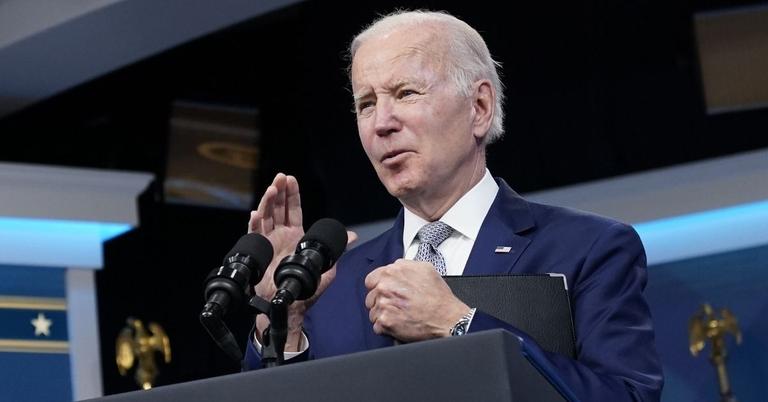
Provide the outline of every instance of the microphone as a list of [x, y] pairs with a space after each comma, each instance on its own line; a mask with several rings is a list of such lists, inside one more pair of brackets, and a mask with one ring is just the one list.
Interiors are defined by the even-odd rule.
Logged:
[[250, 293], [250, 289], [261, 280], [265, 271], [273, 257], [273, 248], [271, 244], [263, 235], [251, 233], [241, 237], [225, 258], [221, 266], [211, 271], [206, 280], [204, 294], [206, 302], [200, 315], [200, 322], [219, 346], [228, 356], [237, 361], [242, 360], [242, 353], [234, 337], [223, 321], [223, 317], [227, 312], [232, 302], [240, 302]]
[[340, 222], [329, 218], [319, 220], [311, 226], [307, 232], [297, 245], [296, 253], [283, 259], [275, 270], [274, 279], [275, 283], [278, 287], [276, 297], [282, 296], [286, 298], [287, 304], [291, 304], [295, 300], [304, 300], [313, 296], [317, 289], [322, 273], [326, 272], [338, 259], [346, 247], [348, 239], [346, 229]]
[[250, 289], [262, 279], [263, 275], [273, 256], [273, 249], [271, 243], [262, 235], [255, 233], [250, 233], [241, 237], [226, 256], [221, 266], [211, 271], [206, 281], [204, 296], [207, 301], [206, 305], [215, 304], [225, 315], [231, 301], [240, 302], [250, 293]]

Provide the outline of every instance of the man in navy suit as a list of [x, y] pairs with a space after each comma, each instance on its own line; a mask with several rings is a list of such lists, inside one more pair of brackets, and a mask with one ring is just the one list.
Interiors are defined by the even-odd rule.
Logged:
[[[527, 202], [499, 179], [494, 180], [485, 166], [485, 147], [503, 134], [502, 88], [494, 62], [481, 36], [471, 26], [443, 12], [398, 12], [377, 20], [352, 41], [350, 74], [361, 143], [382, 183], [404, 206], [391, 230], [343, 255], [337, 266], [323, 275], [316, 297], [291, 305], [286, 359], [320, 358], [393, 345], [396, 341], [411, 342], [504, 327], [529, 342], [550, 369], [556, 371], [573, 398], [583, 401], [658, 401], [662, 380], [649, 311], [642, 294], [646, 279], [644, 250], [636, 233], [627, 225], [582, 212]], [[576, 331], [576, 359], [541, 351], [521, 331], [457, 299], [440, 276], [495, 273], [563, 273], [568, 281]], [[275, 258], [265, 276], [270, 279], [277, 262], [292, 252], [303, 231], [298, 182], [294, 177], [278, 174], [251, 215], [248, 229], [267, 236], [275, 248]], [[268, 318], [259, 315], [246, 358], [249, 368], [259, 367], [260, 333], [268, 324]], [[275, 284], [266, 279], [256, 286], [256, 293], [268, 300], [275, 294]]]

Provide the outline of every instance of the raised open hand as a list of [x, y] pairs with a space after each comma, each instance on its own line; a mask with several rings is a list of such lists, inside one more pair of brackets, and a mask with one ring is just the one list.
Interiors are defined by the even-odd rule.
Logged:
[[[277, 290], [273, 279], [276, 268], [285, 257], [294, 253], [298, 243], [304, 235], [303, 220], [298, 182], [294, 176], [288, 176], [282, 173], [278, 173], [262, 197], [256, 211], [252, 211], [248, 225], [248, 233], [255, 232], [266, 237], [271, 243], [274, 249], [274, 256], [262, 279], [254, 288], [255, 295], [269, 301], [273, 298]], [[307, 300], [294, 302], [290, 307], [288, 320], [289, 338], [285, 350], [291, 350], [299, 347], [298, 341], [304, 313], [330, 284], [335, 276], [336, 270], [335, 266], [322, 275], [318, 288], [314, 296]], [[260, 314], [257, 320], [258, 335], [268, 324], [268, 318]], [[358, 237], [354, 232], [348, 232], [348, 243], [352, 242]]]
[[269, 301], [274, 296], [276, 289], [273, 279], [275, 269], [281, 260], [294, 252], [297, 244], [304, 234], [300, 196], [298, 183], [295, 177], [286, 175], [282, 173], [278, 173], [262, 197], [256, 211], [252, 211], [248, 225], [248, 233], [255, 232], [266, 237], [271, 243], [274, 249], [274, 256], [261, 282], [255, 286], [255, 294]]

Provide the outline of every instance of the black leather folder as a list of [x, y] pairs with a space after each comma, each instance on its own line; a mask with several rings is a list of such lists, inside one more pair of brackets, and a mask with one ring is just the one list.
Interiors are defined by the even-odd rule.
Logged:
[[467, 304], [508, 323], [527, 334], [545, 350], [565, 355], [571, 357], [575, 357], [575, 339], [572, 316], [566, 282], [564, 276], [543, 274], [541, 275], [501, 275], [479, 276], [448, 276], [444, 278], [455, 295]]

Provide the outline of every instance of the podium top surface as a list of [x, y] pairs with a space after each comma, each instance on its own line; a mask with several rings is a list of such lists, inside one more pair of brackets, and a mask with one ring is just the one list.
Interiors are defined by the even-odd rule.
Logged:
[[426, 341], [271, 368], [154, 388], [150, 390], [119, 394], [90, 400], [94, 402], [148, 402], [173, 400], [196, 401], [248, 401], [267, 400], [292, 401], [320, 400], [339, 401], [421, 401], [471, 400], [524, 402], [529, 401], [544, 402], [565, 400], [558, 392], [522, 355], [519, 340], [504, 330], [492, 330], [459, 337]]

